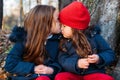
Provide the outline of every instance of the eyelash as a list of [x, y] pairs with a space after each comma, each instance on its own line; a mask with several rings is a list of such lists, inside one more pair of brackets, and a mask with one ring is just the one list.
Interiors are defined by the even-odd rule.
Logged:
[[64, 24], [63, 27], [65, 27]]

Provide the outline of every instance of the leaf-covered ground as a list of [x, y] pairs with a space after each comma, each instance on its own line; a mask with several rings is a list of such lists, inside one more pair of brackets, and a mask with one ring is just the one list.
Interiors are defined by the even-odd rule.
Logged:
[[9, 40], [8, 42], [8, 37], [10, 32], [8, 31], [0, 31], [0, 80], [6, 80], [7, 76], [6, 77], [6, 72], [4, 71], [4, 67], [3, 69], [5, 63], [5, 59], [12, 45], [10, 42]]

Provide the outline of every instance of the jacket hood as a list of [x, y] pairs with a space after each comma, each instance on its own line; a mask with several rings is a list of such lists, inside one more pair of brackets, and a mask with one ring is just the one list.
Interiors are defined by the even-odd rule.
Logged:
[[26, 33], [23, 27], [18, 27], [20, 26], [15, 25], [12, 30], [11, 35], [10, 33], [9, 39], [11, 42], [15, 42], [24, 41], [25, 39]]
[[98, 25], [96, 25], [88, 29], [85, 33], [88, 37], [93, 37], [97, 34], [100, 34], [101, 32], [100, 26]]
[[[12, 42], [17, 42], [24, 41], [26, 37], [27, 33], [24, 29], [24, 27], [20, 27], [16, 25], [15, 25], [12, 30], [11, 35], [10, 33], [9, 40]], [[60, 40], [61, 36], [61, 34], [55, 34], [50, 38], [48, 39], [50, 40]]]

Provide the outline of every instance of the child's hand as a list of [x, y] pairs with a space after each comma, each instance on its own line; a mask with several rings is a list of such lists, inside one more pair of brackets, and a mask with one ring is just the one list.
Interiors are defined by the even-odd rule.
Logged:
[[89, 55], [88, 58], [88, 62], [91, 63], [98, 63], [99, 61], [99, 56], [96, 54], [91, 54], [93, 55]]
[[52, 74], [54, 71], [52, 68], [44, 65], [37, 65], [36, 67], [35, 65], [34, 72], [37, 74]]
[[78, 64], [79, 69], [80, 68], [87, 69], [89, 65], [88, 59], [86, 58], [82, 58], [84, 59], [79, 59], [77, 64]]

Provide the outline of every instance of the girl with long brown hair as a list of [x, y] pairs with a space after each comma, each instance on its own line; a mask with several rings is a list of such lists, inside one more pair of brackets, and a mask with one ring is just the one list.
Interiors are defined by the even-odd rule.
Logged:
[[57, 33], [60, 33], [60, 27], [58, 19], [58, 12], [53, 6], [41, 5], [37, 5], [26, 14], [24, 21], [24, 28], [18, 27], [14, 27], [13, 31], [10, 37], [10, 40], [15, 42], [14, 46], [13, 47], [8, 55], [6, 59], [5, 70], [12, 74], [11, 75], [10, 78], [13, 80], [35, 80], [33, 79], [40, 80], [53, 80], [54, 76], [61, 70], [61, 68], [57, 62], [56, 59], [58, 48], [59, 43], [59, 39], [60, 35]]
[[59, 16], [60, 21], [62, 24], [61, 31], [62, 33], [64, 38], [62, 40], [61, 38], [60, 46], [60, 50], [58, 58], [58, 62], [60, 63], [63, 68], [65, 72], [58, 73], [55, 78], [55, 80], [114, 80], [112, 77], [106, 74], [105, 73], [105, 66], [109, 65], [114, 61], [115, 57], [113, 50], [111, 49], [107, 43], [102, 37], [99, 33], [101, 33], [98, 31], [100, 31], [98, 27], [90, 27], [88, 26], [90, 21], [90, 15], [87, 9], [83, 4], [84, 3], [80, 2], [75, 1], [73, 2], [64, 8], [60, 11]]

